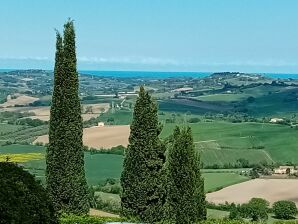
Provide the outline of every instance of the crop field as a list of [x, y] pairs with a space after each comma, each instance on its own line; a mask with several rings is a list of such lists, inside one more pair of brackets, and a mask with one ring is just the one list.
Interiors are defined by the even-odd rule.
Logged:
[[44, 155], [40, 153], [26, 153], [14, 154], [10, 153], [8, 154], [0, 154], [0, 162], [2, 162], [7, 161], [20, 163], [35, 160], [39, 160], [44, 158]]
[[183, 99], [172, 99], [170, 100], [165, 100], [159, 101], [159, 108], [161, 111], [174, 112], [178, 112], [183, 113], [190, 112], [193, 114], [203, 114], [213, 112], [217, 112], [222, 113], [231, 110], [233, 106], [227, 102], [215, 102], [217, 103], [212, 102], [208, 102], [195, 100]]
[[113, 111], [111, 108], [107, 113], [102, 114], [102, 116], [100, 116], [99, 120], [108, 124], [113, 125], [126, 125], [131, 124], [132, 118], [132, 114], [134, 113], [130, 110], [126, 110], [122, 109]]
[[[231, 161], [225, 156], [225, 152], [232, 156], [231, 159], [233, 160], [246, 157], [252, 162], [256, 162], [262, 160], [269, 162], [272, 161], [284, 163], [289, 162], [298, 163], [297, 148], [298, 130], [284, 125], [271, 124], [253, 123], [239, 123], [215, 122], [202, 122], [194, 124], [188, 124], [192, 129], [195, 144], [198, 150], [202, 151], [202, 159], [204, 163], [216, 163], [228, 163]], [[162, 132], [161, 137], [165, 137], [171, 134], [175, 124], [166, 124]]]
[[[83, 137], [83, 142], [85, 146], [96, 148], [98, 149], [103, 148], [109, 148], [120, 145], [127, 146], [128, 142], [128, 139], [130, 131], [130, 127], [127, 125], [120, 125], [116, 126], [110, 126], [98, 127], [84, 128]], [[44, 136], [40, 136], [33, 142], [37, 142], [48, 143], [48, 135], [42, 135]]]
[[35, 127], [17, 126], [17, 125], [13, 128], [12, 126], [9, 128], [14, 129], [16, 129], [5, 133], [5, 128], [1, 128], [2, 135], [1, 133], [0, 138], [0, 145], [2, 145], [6, 142], [8, 141], [11, 142], [21, 142], [32, 143], [37, 137], [38, 136], [44, 135], [48, 133], [48, 127], [47, 125], [43, 125]]
[[269, 164], [274, 162], [270, 156], [266, 151], [262, 150], [255, 150], [249, 149], [245, 150], [245, 149], [241, 150], [233, 149], [206, 149], [208, 150], [202, 149], [204, 150], [200, 150], [201, 154], [201, 160], [203, 161], [204, 165], [212, 165], [216, 163], [216, 164], [220, 166], [224, 166], [226, 164], [235, 164], [239, 158], [244, 158], [247, 160], [251, 163], [255, 164], [263, 162], [267, 162]]
[[24, 128], [23, 126], [19, 125], [9, 124], [4, 123], [0, 124], [0, 136], [8, 133], [13, 132], [20, 130]]
[[214, 191], [225, 187], [228, 186], [239, 183], [249, 180], [249, 178], [245, 176], [240, 175], [235, 173], [203, 173], [202, 176], [204, 177], [205, 183], [205, 191], [208, 192]]
[[212, 94], [208, 95], [198, 96], [197, 99], [204, 101], [223, 101], [228, 102], [239, 101], [243, 101], [247, 100], [247, 98], [251, 96], [255, 98], [266, 96], [280, 90], [282, 88], [275, 86], [256, 86], [258, 87], [246, 88], [241, 90], [241, 92], [233, 93], [224, 93]]
[[9, 107], [17, 105], [29, 105], [27, 104], [32, 103], [38, 100], [38, 98], [24, 95], [17, 95], [15, 99], [11, 98], [8, 98], [6, 102], [2, 104], [0, 104], [0, 107]]
[[271, 204], [276, 201], [281, 200], [287, 200], [295, 202], [298, 206], [297, 190], [298, 186], [298, 180], [294, 179], [255, 179], [249, 181], [227, 187], [219, 191], [207, 194], [207, 200], [211, 202], [218, 203], [232, 202], [237, 203], [243, 203], [248, 202], [251, 198], [255, 197], [259, 197], [268, 200]]
[[[243, 158], [247, 159], [251, 163], [257, 163], [266, 161], [268, 163], [280, 162], [281, 163], [291, 162], [298, 163], [297, 149], [298, 130], [285, 125], [254, 123], [234, 123], [213, 121], [215, 122], [201, 122], [193, 124], [187, 124], [192, 128], [195, 146], [201, 154], [202, 162], [206, 165], [211, 165], [215, 164], [222, 165], [230, 163], [235, 163], [238, 159]], [[129, 130], [129, 126], [120, 126], [93, 127], [84, 129], [84, 144], [91, 147], [98, 148], [109, 148], [113, 146], [122, 145], [126, 146], [128, 142]], [[176, 124], [165, 124], [161, 136], [163, 138], [170, 135]], [[47, 142], [47, 136], [40, 136], [34, 142]], [[12, 135], [21, 138], [22, 130], [19, 135]], [[26, 133], [27, 131], [22, 131]]]
[[[14, 107], [4, 108], [0, 109], [0, 111], [7, 111], [24, 113], [25, 112], [29, 113], [33, 113], [36, 114], [28, 117], [34, 119], [39, 119], [44, 121], [48, 121], [50, 117], [50, 107], [48, 106], [41, 106], [37, 107], [28, 106], [24, 107]], [[104, 113], [108, 111], [110, 106], [108, 103], [101, 103], [99, 104], [82, 104], [82, 117], [84, 121], [86, 121], [94, 117], [94, 118], [98, 117], [101, 113]]]
[[[95, 185], [99, 183], [108, 178], [114, 178], [119, 179], [121, 174], [123, 162], [123, 155], [103, 154], [93, 154], [85, 151], [85, 163], [86, 175], [88, 183], [92, 185]], [[20, 163], [38, 178], [44, 181], [45, 177], [45, 147], [41, 146], [27, 145], [11, 145], [7, 146], [0, 146], [0, 159], [5, 159], [7, 155], [11, 158], [16, 155], [21, 159], [16, 161]], [[237, 174], [238, 170], [230, 170], [230, 173], [220, 172], [222, 170], [210, 170], [215, 172], [220, 171], [217, 173], [213, 173], [208, 170], [208, 173], [204, 173], [204, 169], [202, 174], [205, 179], [205, 187], [206, 191], [213, 191], [222, 187], [241, 182], [246, 180], [249, 178]]]

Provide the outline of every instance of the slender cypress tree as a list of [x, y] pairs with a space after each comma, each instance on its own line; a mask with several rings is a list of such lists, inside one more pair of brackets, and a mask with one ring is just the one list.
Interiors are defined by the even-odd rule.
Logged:
[[163, 167], [165, 160], [165, 148], [158, 137], [161, 131], [160, 126], [158, 122], [157, 107], [156, 103], [152, 100], [151, 96], [141, 86], [138, 98], [135, 105], [129, 140], [129, 144], [125, 156], [121, 179], [121, 183], [123, 190], [121, 197], [122, 215], [136, 218], [142, 221], [151, 223], [160, 220], [162, 217], [162, 210], [165, 198], [164, 199], [163, 180]]
[[167, 194], [164, 212], [165, 212], [165, 219], [172, 223], [179, 223], [191, 224], [197, 221], [205, 219], [206, 213], [205, 202], [204, 185], [203, 180], [200, 174], [200, 166], [197, 155], [194, 148], [191, 130], [190, 128], [185, 128], [181, 130], [176, 126], [170, 141], [170, 146], [167, 157], [166, 170], [166, 182]]
[[49, 145], [47, 149], [46, 161], [47, 165], [46, 172], [47, 188], [53, 201], [56, 211], [61, 212], [81, 214], [87, 213], [89, 209], [88, 195], [84, 167], [84, 156], [82, 138], [83, 127], [82, 124], [80, 100], [78, 94], [78, 90], [79, 84], [78, 79], [78, 75], [76, 67], [76, 58], [75, 35], [73, 21], [68, 21], [64, 26], [64, 39], [57, 32], [56, 53], [54, 75], [54, 90], [52, 100], [49, 133]]

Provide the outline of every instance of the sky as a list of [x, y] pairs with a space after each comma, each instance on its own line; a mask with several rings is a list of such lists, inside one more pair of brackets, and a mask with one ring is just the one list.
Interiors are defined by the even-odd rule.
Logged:
[[75, 21], [77, 46], [78, 70], [129, 70], [164, 71], [194, 71], [209, 72], [228, 71], [276, 73], [298, 73], [298, 0], [292, 0], [41, 0], [0, 0], [0, 69], [26, 69], [30, 68], [47, 69], [53, 69], [55, 49], [55, 28], [63, 33], [63, 25], [69, 17]]

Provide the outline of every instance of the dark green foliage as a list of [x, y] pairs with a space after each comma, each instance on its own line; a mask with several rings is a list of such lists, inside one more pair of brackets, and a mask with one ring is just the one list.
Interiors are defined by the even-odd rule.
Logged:
[[134, 108], [133, 121], [131, 125], [131, 130], [129, 139], [129, 143], [124, 160], [123, 171], [121, 177], [121, 183], [123, 190], [121, 197], [122, 214], [127, 217], [134, 217], [146, 222], [152, 223], [153, 222], [161, 219], [162, 209], [164, 202], [164, 191], [162, 186], [163, 180], [162, 170], [165, 159], [165, 148], [158, 137], [161, 131], [161, 128], [158, 122], [157, 110], [157, 106], [148, 93], [141, 86], [139, 95]]
[[229, 217], [229, 219], [234, 220], [241, 220], [241, 207], [240, 205], [236, 205], [233, 203], [232, 203], [229, 210], [230, 210]]
[[253, 221], [266, 220], [268, 219], [268, 212], [269, 202], [264, 199], [260, 198], [253, 198], [247, 203], [242, 205], [241, 208], [241, 216], [244, 218], [249, 218]]
[[288, 201], [284, 200], [282, 201], [278, 201], [273, 204], [273, 211], [275, 215], [276, 218], [281, 219], [290, 219], [296, 216], [297, 212], [297, 208], [295, 203], [291, 201]]
[[116, 146], [115, 146], [109, 149], [102, 148], [100, 149], [93, 148], [89, 148], [85, 146], [85, 151], [89, 151], [92, 154], [111, 154], [120, 155], [124, 155], [124, 153], [126, 149], [124, 146], [120, 145]]
[[56, 210], [60, 212], [83, 214], [89, 211], [88, 193], [84, 167], [84, 156], [82, 138], [82, 124], [80, 100], [78, 94], [78, 74], [76, 68], [75, 31], [74, 30], [73, 21], [68, 21], [64, 26], [64, 40], [57, 32], [56, 57], [54, 72], [54, 89], [52, 99], [49, 133], [49, 145], [47, 149], [46, 161], [47, 165], [46, 174], [47, 188], [51, 196]]
[[39, 119], [23, 118], [24, 119], [20, 119], [15, 123], [18, 125], [26, 125], [30, 126], [35, 127], [47, 124], [48, 123], [47, 121], [43, 121]]
[[[200, 159], [200, 155], [197, 153], [196, 152], [194, 158], [196, 163], [194, 168], [196, 172], [196, 180], [195, 191], [196, 209], [196, 214], [197, 220], [206, 220], [207, 215], [206, 202], [205, 188], [204, 183], [204, 179], [201, 175], [200, 168], [201, 168]], [[191, 129], [189, 129], [190, 131], [190, 135], [191, 133]]]
[[39, 182], [37, 182], [31, 174], [25, 171], [20, 167], [15, 164], [6, 162], [0, 162], [0, 223], [11, 223], [34, 224], [50, 224], [57, 223], [56, 217], [54, 211], [52, 204], [46, 192]]
[[187, 121], [190, 123], [197, 123], [201, 121], [199, 118], [195, 117], [191, 118]]
[[110, 222], [122, 222], [127, 221], [126, 219], [122, 218], [104, 218], [88, 216], [67, 215], [66, 215], [63, 215], [60, 219], [60, 224], [98, 224], [104, 224]]
[[166, 166], [166, 182], [167, 194], [165, 208], [165, 219], [173, 223], [193, 223], [197, 221], [206, 219], [206, 206], [204, 188], [204, 181], [201, 176], [200, 171], [200, 161], [198, 156], [195, 152], [191, 130], [190, 128], [185, 128], [181, 130], [177, 127], [176, 127], [172, 136], [170, 139], [170, 144]]

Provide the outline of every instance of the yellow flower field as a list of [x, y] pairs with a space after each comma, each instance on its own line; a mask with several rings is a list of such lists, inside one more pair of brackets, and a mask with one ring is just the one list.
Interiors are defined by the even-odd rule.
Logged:
[[11, 162], [26, 162], [32, 160], [39, 160], [44, 158], [44, 154], [42, 153], [21, 153], [17, 154], [0, 154], [0, 162], [6, 161], [7, 159]]

